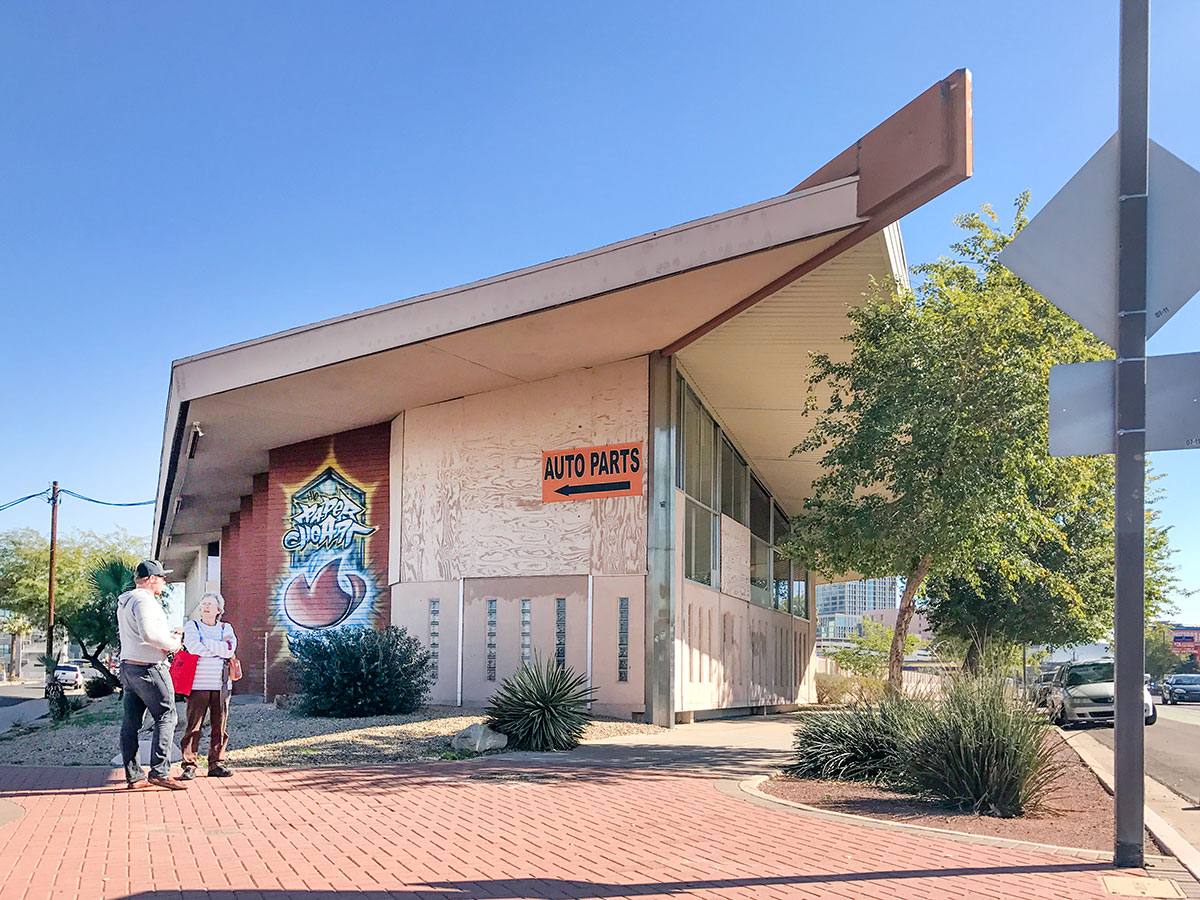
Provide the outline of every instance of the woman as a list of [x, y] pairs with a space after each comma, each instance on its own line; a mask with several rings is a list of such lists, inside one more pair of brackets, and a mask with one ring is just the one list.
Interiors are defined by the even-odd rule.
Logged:
[[208, 776], [213, 777], [227, 777], [233, 774], [223, 761], [228, 739], [226, 727], [230, 693], [232, 689], [228, 662], [235, 654], [237, 642], [232, 626], [218, 620], [224, 611], [224, 599], [218, 593], [205, 593], [184, 629], [183, 648], [198, 657], [193, 685], [186, 705], [186, 728], [181, 746], [183, 758], [181, 780], [195, 779], [200, 737], [206, 714], [210, 717], [211, 738], [208, 759]]

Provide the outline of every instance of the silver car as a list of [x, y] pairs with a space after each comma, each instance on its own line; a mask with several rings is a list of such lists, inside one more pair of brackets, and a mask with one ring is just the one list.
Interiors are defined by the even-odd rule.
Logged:
[[[1059, 726], [1074, 724], [1108, 724], [1114, 721], [1114, 662], [1110, 657], [1082, 662], [1068, 663], [1060, 668], [1051, 684], [1047, 698], [1047, 708], [1052, 719]], [[1145, 724], [1150, 726], [1156, 722], [1157, 712], [1148, 690], [1143, 685], [1143, 700]]]

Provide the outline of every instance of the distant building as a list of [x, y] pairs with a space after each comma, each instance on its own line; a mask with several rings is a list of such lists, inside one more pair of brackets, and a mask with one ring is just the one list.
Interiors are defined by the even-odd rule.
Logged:
[[893, 610], [892, 627], [895, 621], [894, 611], [898, 606], [904, 580], [895, 576], [819, 585], [815, 589], [817, 621], [817, 650], [835, 649], [846, 644], [859, 633], [864, 617], [877, 610]]
[[[923, 642], [932, 641], [934, 635], [931, 627], [925, 615], [915, 611], [909, 623], [908, 633], [915, 635]], [[881, 624], [890, 629], [895, 629], [898, 612], [898, 608], [879, 609], [869, 612], [864, 618], [872, 620]]]

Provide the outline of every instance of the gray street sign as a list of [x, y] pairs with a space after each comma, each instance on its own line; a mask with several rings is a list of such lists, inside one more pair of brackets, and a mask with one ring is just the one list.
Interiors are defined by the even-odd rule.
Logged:
[[[1116, 349], [1118, 315], [1116, 254], [1111, 251], [1118, 243], [1118, 147], [1116, 135], [1101, 148], [999, 255], [999, 261], [1107, 344]], [[1149, 140], [1149, 196], [1147, 204], [1147, 300], [1146, 337], [1150, 337], [1200, 289], [1200, 255], [1195, 246], [1195, 215], [1200, 206], [1200, 174], [1156, 143]]]
[[[1112, 454], [1116, 449], [1114, 361], [1104, 361], [1052, 366], [1050, 374], [1050, 416], [1049, 451], [1052, 456]], [[1200, 352], [1147, 357], [1146, 380], [1146, 451], [1200, 448]]]

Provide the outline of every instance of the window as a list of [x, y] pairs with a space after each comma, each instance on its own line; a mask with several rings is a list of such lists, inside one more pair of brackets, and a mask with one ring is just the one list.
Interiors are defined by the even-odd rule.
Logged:
[[486, 681], [496, 681], [497, 643], [497, 599], [488, 599], [486, 603], [487, 627], [486, 656]]
[[773, 508], [773, 529], [772, 544], [778, 547], [786, 538], [790, 531], [790, 521], [779, 506], [775, 505]]
[[793, 562], [792, 573], [792, 615], [805, 619], [809, 618], [808, 602], [805, 577], [806, 573]]
[[555, 662], [557, 667], [561, 669], [566, 667], [566, 598], [556, 598], [555, 641]]
[[748, 507], [749, 471], [747, 465], [728, 440], [723, 438], [721, 442], [721, 512], [743, 525], [748, 523]]
[[617, 678], [618, 682], [628, 682], [629, 646], [629, 597], [618, 597], [618, 629]]
[[688, 498], [685, 509], [684, 577], [692, 581], [713, 587], [717, 587], [717, 560], [719, 531], [716, 526], [716, 515]]
[[772, 581], [772, 552], [769, 543], [756, 537], [751, 536], [751, 602], [769, 608], [773, 606], [771, 585]]
[[780, 611], [791, 612], [791, 562], [779, 552], [773, 552], [773, 590], [772, 594], [773, 608]]
[[690, 496], [704, 505], [714, 509], [716, 499], [716, 427], [714, 421], [704, 410], [695, 394], [689, 389], [685, 389], [683, 424], [684, 438], [683, 445], [683, 490]]
[[771, 530], [772, 518], [772, 506], [769, 494], [763, 485], [755, 478], [751, 477], [750, 481], [749, 502], [749, 526], [752, 534], [769, 545], [772, 540]]

